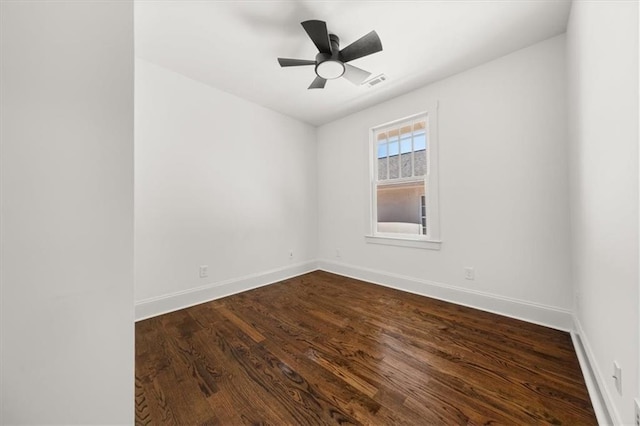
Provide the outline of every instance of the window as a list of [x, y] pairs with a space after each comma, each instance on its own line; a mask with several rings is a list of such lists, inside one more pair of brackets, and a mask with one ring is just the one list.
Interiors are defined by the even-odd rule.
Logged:
[[438, 196], [437, 181], [437, 124], [436, 107], [431, 107], [427, 112], [375, 127], [371, 131], [371, 231], [367, 238], [367, 242], [426, 248], [439, 248]]

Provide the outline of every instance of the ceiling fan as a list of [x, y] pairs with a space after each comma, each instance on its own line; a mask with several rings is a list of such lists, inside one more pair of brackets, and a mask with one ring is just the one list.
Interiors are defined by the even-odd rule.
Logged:
[[307, 89], [324, 88], [327, 80], [343, 77], [354, 84], [358, 85], [365, 81], [371, 73], [349, 64], [347, 62], [382, 51], [382, 45], [379, 37], [376, 32], [372, 31], [341, 50], [339, 48], [339, 38], [334, 34], [329, 34], [327, 29], [326, 22], [318, 20], [309, 20], [301, 23], [306, 32], [317, 48], [319, 52], [314, 60], [277, 58], [281, 67], [302, 66], [314, 65], [316, 77]]

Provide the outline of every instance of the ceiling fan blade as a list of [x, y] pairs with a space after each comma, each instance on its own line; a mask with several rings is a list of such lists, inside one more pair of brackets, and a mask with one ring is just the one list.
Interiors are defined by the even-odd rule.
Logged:
[[319, 51], [319, 52], [324, 53], [331, 54], [332, 52], [326, 22], [318, 20], [309, 20], [301, 23], [301, 24]]
[[372, 74], [369, 72], [349, 64], [344, 64], [345, 70], [343, 77], [345, 78], [355, 85], [360, 85]]
[[372, 31], [344, 48], [339, 53], [339, 57], [342, 62], [347, 62], [372, 54], [383, 50], [381, 42], [379, 37], [375, 31]]
[[317, 76], [308, 88], [309, 89], [320, 89], [324, 88], [327, 80], [321, 77]]
[[292, 59], [288, 58], [278, 58], [278, 61], [281, 67], [299, 66], [314, 65], [317, 63], [313, 60]]

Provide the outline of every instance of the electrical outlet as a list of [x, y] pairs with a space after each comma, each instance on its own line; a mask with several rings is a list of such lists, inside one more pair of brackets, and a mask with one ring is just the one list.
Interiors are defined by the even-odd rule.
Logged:
[[464, 275], [465, 279], [470, 280], [474, 280], [475, 278], [475, 272], [473, 267], [464, 267]]
[[634, 400], [635, 404], [635, 426], [640, 426], [640, 399], [635, 398], [637, 399]]
[[199, 268], [199, 277], [202, 278], [207, 278], [208, 276], [208, 265], [201, 265]]
[[622, 395], [622, 372], [621, 368], [617, 362], [618, 361], [614, 361], [613, 366], [613, 377], [615, 382], [615, 386], [619, 394]]
[[341, 254], [340, 249], [336, 249], [336, 255], [335, 253], [336, 258], [341, 258]]

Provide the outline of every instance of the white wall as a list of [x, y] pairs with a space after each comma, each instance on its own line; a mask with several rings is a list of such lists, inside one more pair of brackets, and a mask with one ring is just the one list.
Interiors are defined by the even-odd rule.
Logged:
[[[316, 258], [317, 216], [315, 128], [237, 97], [198, 82], [141, 59], [136, 59], [135, 156], [135, 223], [136, 301], [143, 306], [137, 314], [139, 318], [238, 291], [305, 270], [304, 263]], [[209, 278], [199, 278], [199, 265], [209, 265]], [[259, 276], [250, 283], [245, 278]], [[288, 256], [291, 249], [294, 253], [293, 260]]]
[[[570, 320], [572, 305], [569, 260], [569, 230], [566, 124], [564, 36], [559, 36], [318, 128], [319, 258], [332, 263], [330, 269], [364, 277], [364, 270], [399, 276], [416, 281], [410, 290], [425, 294], [455, 287], [454, 301], [466, 291], [483, 293], [509, 304], [514, 298], [524, 303], [508, 314], [542, 322], [546, 320], [518, 311], [526, 305], [534, 309], [551, 307]], [[441, 251], [367, 244], [363, 237], [368, 231], [369, 202], [368, 195], [368, 131], [371, 127], [420, 112], [433, 100], [439, 100], [440, 207], [442, 246]], [[464, 266], [476, 267], [476, 281], [464, 280]], [[489, 300], [485, 307], [497, 306], [498, 302]]]
[[133, 420], [133, 13], [132, 1], [104, 2], [1, 2], [1, 198], [1, 323], [2, 347], [0, 424], [131, 424]]
[[[638, 366], [640, 355], [638, 348], [638, 261], [638, 2], [596, 2], [574, 1], [568, 27], [567, 42], [569, 96], [569, 115], [573, 273], [575, 285], [578, 325], [582, 333], [581, 338], [587, 347], [615, 421], [633, 424], [633, 397], [638, 395]], [[614, 359], [619, 362], [623, 370], [623, 396], [617, 394], [612, 376]]]

